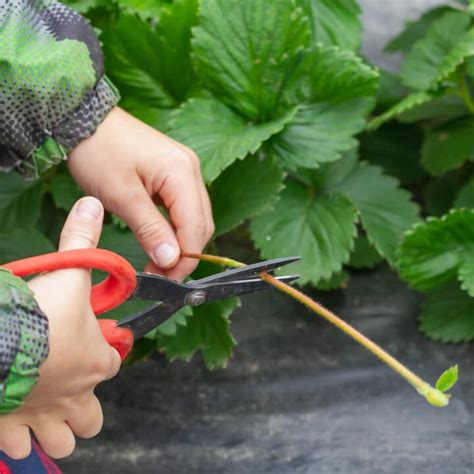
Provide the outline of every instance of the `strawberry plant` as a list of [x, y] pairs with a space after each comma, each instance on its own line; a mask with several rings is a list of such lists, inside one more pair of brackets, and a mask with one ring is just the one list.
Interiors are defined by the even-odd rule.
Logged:
[[[254, 243], [264, 259], [299, 253], [303, 259], [290, 270], [301, 275], [300, 283], [327, 289], [343, 286], [353, 268], [371, 268], [385, 261], [412, 286], [428, 294], [421, 316], [421, 330], [441, 341], [467, 341], [473, 339], [474, 271], [468, 259], [474, 248], [473, 218], [474, 182], [470, 160], [474, 157], [473, 120], [474, 42], [472, 9], [465, 3], [454, 3], [431, 10], [409, 26], [386, 47], [406, 55], [399, 76], [376, 69], [358, 55], [361, 33], [360, 10], [355, 0], [239, 0], [103, 0], [69, 1], [85, 15], [99, 31], [104, 50], [107, 73], [121, 92], [121, 107], [195, 150], [200, 157], [203, 174], [211, 197], [216, 225], [216, 238], [210, 245], [214, 252], [229, 234]], [[65, 216], [81, 192], [62, 165], [36, 182], [25, 182], [14, 174], [0, 175], [0, 257], [3, 261], [52, 250]], [[234, 299], [182, 311], [135, 346], [137, 358], [158, 347], [170, 358], [189, 359], [200, 350], [207, 367], [224, 367], [236, 342], [230, 333], [230, 315], [239, 302]], [[147, 260], [130, 231], [115, 216], [108, 216], [100, 245], [122, 254], [141, 269]], [[128, 303], [114, 313], [118, 317], [137, 309], [138, 303]], [[212, 270], [203, 262], [193, 277], [203, 276]]]

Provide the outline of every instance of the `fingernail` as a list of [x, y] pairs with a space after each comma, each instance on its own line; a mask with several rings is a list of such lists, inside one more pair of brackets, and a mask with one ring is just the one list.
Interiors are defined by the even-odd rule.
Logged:
[[76, 215], [94, 220], [98, 219], [102, 214], [102, 206], [100, 202], [96, 199], [91, 197], [81, 199], [76, 207]]
[[156, 264], [161, 267], [164, 268], [171, 264], [175, 258], [177, 254], [177, 249], [173, 246], [168, 243], [163, 243], [154, 249], [153, 254]]

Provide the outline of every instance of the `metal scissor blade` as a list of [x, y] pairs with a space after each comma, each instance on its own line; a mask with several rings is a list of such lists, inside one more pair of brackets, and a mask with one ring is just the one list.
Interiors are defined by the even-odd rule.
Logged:
[[[255, 279], [241, 280], [226, 282], [219, 282], [200, 285], [193, 282], [192, 287], [197, 291], [202, 291], [205, 298], [205, 303], [222, 299], [241, 296], [272, 288], [270, 284], [258, 278]], [[275, 277], [280, 281], [289, 283], [298, 279], [299, 275], [290, 275], [286, 276]]]
[[287, 257], [263, 261], [245, 266], [240, 268], [228, 270], [208, 277], [193, 281], [193, 284], [203, 284], [217, 282], [227, 282], [232, 281], [236, 282], [250, 277], [254, 277], [261, 273], [268, 272], [300, 260], [301, 257], [297, 256], [293, 256], [291, 257]]
[[134, 335], [135, 339], [138, 339], [157, 327], [163, 323], [183, 306], [173, 302], [163, 302], [161, 303], [155, 304], [135, 314], [118, 321], [117, 326], [122, 327], [127, 327], [131, 329]]

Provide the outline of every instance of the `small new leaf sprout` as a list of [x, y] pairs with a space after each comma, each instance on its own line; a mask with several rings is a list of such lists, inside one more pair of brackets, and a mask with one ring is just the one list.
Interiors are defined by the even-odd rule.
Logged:
[[[379, 346], [350, 325], [341, 319], [335, 314], [322, 306], [297, 289], [286, 284], [266, 273], [263, 273], [259, 276], [265, 281], [281, 291], [289, 295], [315, 312], [347, 334], [362, 345], [409, 382], [417, 391], [421, 395], [432, 405], [438, 407], [448, 406], [450, 395], [443, 392], [454, 386], [458, 376], [458, 367], [456, 366], [450, 368], [441, 375], [436, 384], [436, 388], [427, 383], [411, 371]], [[245, 264], [231, 259], [210, 255], [183, 252], [182, 255], [185, 257], [208, 261], [230, 267], [236, 268], [244, 266]]]
[[446, 370], [439, 378], [436, 383], [436, 389], [441, 390], [439, 391], [445, 392], [451, 388], [455, 385], [458, 379], [458, 367], [459, 366], [455, 365]]

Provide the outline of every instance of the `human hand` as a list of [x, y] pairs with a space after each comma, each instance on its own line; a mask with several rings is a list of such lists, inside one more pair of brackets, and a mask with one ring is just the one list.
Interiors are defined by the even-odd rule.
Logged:
[[[40, 307], [49, 319], [49, 355], [40, 369], [40, 378], [23, 406], [8, 415], [0, 416], [0, 450], [15, 459], [21, 459], [29, 455], [31, 448], [30, 428], [45, 452], [53, 458], [60, 458], [71, 454], [75, 446], [75, 435], [84, 438], [95, 436], [100, 430], [103, 422], [101, 406], [93, 391], [97, 384], [114, 376], [120, 368], [120, 357], [117, 351], [109, 346], [103, 337], [90, 303], [91, 279], [89, 270], [69, 269], [42, 275], [30, 281], [29, 285]], [[80, 199], [71, 212], [62, 231], [59, 247], [59, 251], [96, 247], [100, 235], [104, 208], [94, 197]]]
[[[100, 199], [108, 210], [122, 218], [130, 227], [153, 263], [146, 268], [162, 274], [179, 281], [192, 272], [197, 264], [196, 260], [180, 257], [180, 250], [200, 253], [214, 232], [214, 226], [209, 198], [202, 180], [198, 158], [190, 149], [141, 122], [119, 108], [114, 108], [92, 137], [83, 141], [70, 153], [68, 163], [71, 174], [86, 193], [93, 195]], [[164, 206], [169, 214], [170, 222], [158, 211], [156, 205]]]

